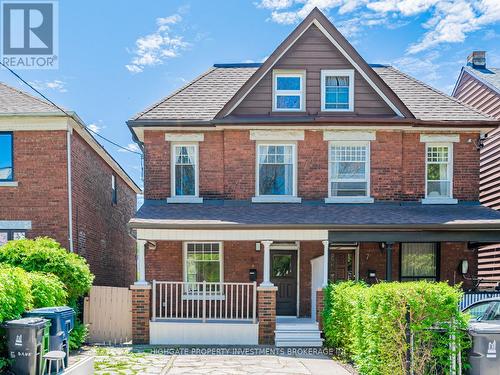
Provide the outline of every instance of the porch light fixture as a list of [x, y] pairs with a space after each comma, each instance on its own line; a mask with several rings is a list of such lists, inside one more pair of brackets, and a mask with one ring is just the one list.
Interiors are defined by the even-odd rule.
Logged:
[[380, 242], [379, 245], [380, 251], [383, 252], [386, 248], [386, 243], [384, 242]]
[[258, 252], [260, 252], [261, 248], [261, 244], [260, 242], [256, 242], [255, 250]]
[[461, 260], [459, 264], [459, 269], [462, 275], [464, 275], [468, 273], [469, 266], [468, 261], [464, 259], [465, 260]]

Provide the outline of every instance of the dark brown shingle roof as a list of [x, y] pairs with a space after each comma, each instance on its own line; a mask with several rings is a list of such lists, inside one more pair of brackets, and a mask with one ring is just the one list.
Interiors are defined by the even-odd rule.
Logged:
[[37, 98], [17, 89], [0, 82], [0, 114], [24, 114], [35, 113], [40, 114], [45, 113], [49, 114], [54, 113], [60, 114], [62, 112], [51, 104], [41, 99]]
[[493, 120], [493, 119], [470, 106], [461, 102], [454, 98], [441, 92], [434, 88], [392, 67], [373, 67], [375, 71], [402, 100], [409, 109], [410, 109], [417, 119], [423, 120], [452, 121], [462, 121], [467, 120], [476, 121]]
[[358, 225], [381, 226], [391, 225], [414, 226], [442, 226], [480, 225], [484, 226], [493, 225], [500, 228], [500, 212], [472, 203], [466, 203], [454, 205], [423, 205], [419, 203], [376, 203], [368, 205], [364, 204], [327, 204], [320, 202], [309, 201], [299, 204], [258, 204], [245, 201], [208, 201], [201, 204], [167, 204], [161, 201], [146, 201], [129, 224], [133, 227], [147, 227], [153, 224], [164, 227], [188, 227], [192, 225], [197, 227], [230, 226], [242, 227], [249, 226], [311, 226], [353, 226]]
[[[234, 66], [228, 67], [214, 67], [182, 88], [135, 116], [132, 120], [212, 120], [238, 90], [252, 75], [258, 69], [254, 67], [249, 67], [242, 63], [241, 67]], [[476, 121], [495, 120], [490, 117], [471, 107], [392, 67], [376, 65], [372, 68], [395, 93], [411, 111], [417, 119], [433, 121]]]

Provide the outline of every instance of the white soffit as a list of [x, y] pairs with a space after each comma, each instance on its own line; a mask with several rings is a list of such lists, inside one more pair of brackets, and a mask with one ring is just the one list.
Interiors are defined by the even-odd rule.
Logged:
[[204, 134], [202, 133], [166, 133], [165, 135], [165, 139], [166, 141], [179, 142], [200, 142], [204, 141]]
[[376, 131], [324, 131], [323, 136], [324, 141], [372, 141], [376, 139]]
[[421, 134], [420, 137], [420, 142], [426, 143], [431, 142], [459, 142], [460, 138], [459, 134]]
[[304, 130], [250, 130], [250, 139], [257, 141], [265, 141], [269, 140], [276, 141], [300, 141], [304, 140]]

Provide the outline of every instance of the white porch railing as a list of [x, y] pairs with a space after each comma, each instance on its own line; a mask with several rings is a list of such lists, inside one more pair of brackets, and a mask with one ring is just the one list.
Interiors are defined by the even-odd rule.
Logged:
[[247, 321], [256, 323], [257, 295], [257, 282], [250, 283], [214, 282], [177, 282], [152, 280], [152, 320], [174, 320], [178, 319], [189, 320], [199, 320], [203, 322], [221, 320], [228, 320]]

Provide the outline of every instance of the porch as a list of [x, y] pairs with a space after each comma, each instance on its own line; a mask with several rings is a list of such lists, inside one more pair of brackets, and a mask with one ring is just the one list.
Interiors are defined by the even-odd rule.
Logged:
[[[334, 205], [251, 205], [239, 208], [235, 203], [225, 206], [205, 204], [199, 206], [171, 205], [166, 212], [163, 206], [153, 206], [154, 218], [166, 215], [167, 219], [136, 219], [138, 280], [132, 288], [137, 291], [134, 341], [159, 344], [208, 344], [243, 345], [264, 344], [318, 346], [321, 324], [319, 317], [322, 309], [323, 288], [330, 281], [353, 279], [374, 283], [381, 281], [422, 279], [472, 283], [477, 273], [477, 248], [479, 244], [499, 241], [500, 214], [478, 206], [432, 207], [381, 204], [352, 206]], [[416, 258], [425, 260], [425, 266], [416, 267]], [[267, 223], [279, 217], [285, 222], [277, 224]]]

